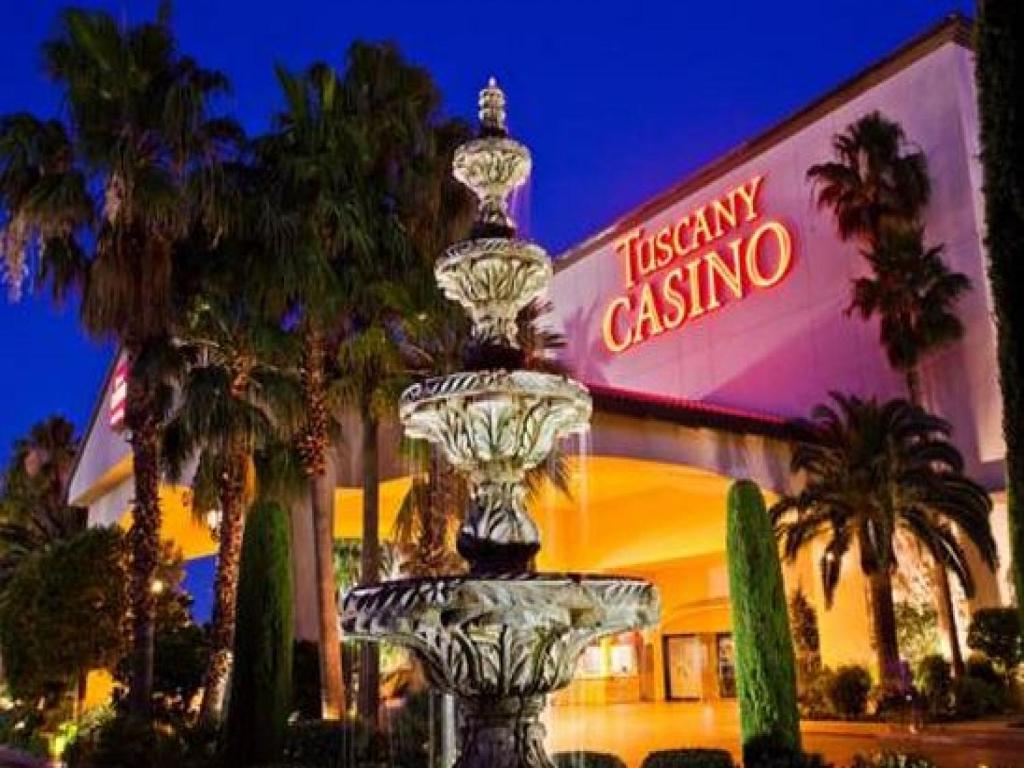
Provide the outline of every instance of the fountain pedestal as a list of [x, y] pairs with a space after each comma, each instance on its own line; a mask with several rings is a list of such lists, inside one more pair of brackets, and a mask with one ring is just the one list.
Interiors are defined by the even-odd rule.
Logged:
[[539, 719], [545, 705], [545, 696], [494, 699], [465, 700], [463, 711], [465, 723], [462, 739], [462, 751], [455, 768], [555, 768], [547, 755], [543, 744], [546, 731]]
[[[568, 685], [583, 650], [596, 639], [656, 623], [660, 610], [658, 593], [650, 583], [637, 579], [600, 575], [532, 573], [529, 566], [541, 545], [539, 531], [527, 508], [526, 473], [546, 459], [558, 438], [587, 429], [593, 405], [586, 387], [567, 377], [537, 371], [500, 369], [458, 373], [415, 384], [402, 395], [399, 415], [409, 437], [427, 440], [439, 447], [448, 462], [468, 477], [471, 499], [459, 533], [458, 550], [470, 565], [470, 575], [398, 580], [351, 590], [344, 599], [341, 624], [347, 636], [403, 644], [415, 654], [433, 687], [456, 695], [464, 721], [459, 768], [550, 768], [543, 745], [544, 729], [539, 720], [547, 695]], [[435, 267], [435, 276], [445, 295], [463, 305], [472, 317], [476, 341], [508, 350], [516, 348], [516, 318], [520, 310], [543, 292], [551, 278], [551, 266], [542, 248], [515, 238], [514, 223], [508, 213], [507, 197], [529, 174], [530, 158], [526, 148], [506, 135], [504, 95], [492, 80], [480, 95], [481, 136], [456, 150], [454, 176], [472, 189], [480, 201], [477, 229], [508, 236], [476, 238], [452, 246]]]

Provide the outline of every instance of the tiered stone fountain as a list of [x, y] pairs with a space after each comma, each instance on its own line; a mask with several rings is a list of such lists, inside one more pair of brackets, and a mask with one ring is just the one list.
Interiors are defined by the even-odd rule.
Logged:
[[[544, 728], [538, 720], [548, 694], [569, 684], [581, 652], [597, 638], [656, 623], [660, 611], [657, 590], [645, 581], [622, 577], [532, 572], [531, 564], [540, 547], [539, 530], [527, 511], [525, 474], [546, 459], [558, 438], [588, 428], [592, 403], [585, 386], [564, 376], [533, 371], [486, 368], [428, 380], [405, 390], [399, 413], [408, 436], [438, 444], [447, 460], [468, 478], [472, 495], [456, 545], [470, 567], [470, 574], [393, 581], [352, 590], [343, 601], [342, 622], [347, 636], [406, 645], [418, 657], [432, 685], [455, 696], [464, 719], [458, 768], [547, 768], [552, 765], [543, 747]], [[508, 136], [505, 123], [505, 96], [492, 79], [480, 95], [481, 136], [457, 148], [453, 176], [473, 191], [480, 202], [472, 239], [451, 246], [435, 267], [436, 280], [446, 296], [464, 306], [473, 320], [474, 346], [483, 360], [516, 361], [518, 353], [516, 317], [521, 309], [545, 291], [553, 271], [544, 249], [517, 237], [507, 200], [529, 175], [532, 162], [528, 149]]]

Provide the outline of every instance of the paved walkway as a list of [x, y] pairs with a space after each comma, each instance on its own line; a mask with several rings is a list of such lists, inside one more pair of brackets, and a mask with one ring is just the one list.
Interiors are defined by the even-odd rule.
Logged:
[[[645, 755], [654, 750], [690, 746], [728, 748], [738, 757], [739, 747], [738, 713], [734, 704], [659, 703], [650, 703], [598, 706], [567, 705], [550, 708], [546, 718], [549, 732], [547, 742], [550, 752], [578, 749], [588, 749], [616, 753], [632, 768], [637, 768]], [[829, 722], [805, 722], [802, 726], [805, 748], [821, 753], [838, 767], [848, 765], [855, 754], [890, 749], [909, 751], [928, 756], [941, 768], [1024, 768], [1024, 729], [1011, 728], [1004, 722], [972, 723], [930, 726], [919, 734], [911, 734], [906, 727], [876, 724]]]

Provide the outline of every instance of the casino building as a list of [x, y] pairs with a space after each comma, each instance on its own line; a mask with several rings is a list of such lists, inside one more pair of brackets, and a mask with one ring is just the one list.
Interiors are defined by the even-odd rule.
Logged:
[[[572, 457], [572, 495], [545, 488], [531, 503], [545, 539], [539, 567], [639, 575], [658, 584], [663, 599], [663, 619], [657, 628], [616, 638], [587, 650], [574, 683], [562, 698], [584, 703], [722, 699], [734, 695], [725, 541], [725, 495], [732, 478], [752, 477], [770, 494], [793, 488], [789, 467], [794, 418], [804, 416], [832, 390], [883, 398], [904, 395], [902, 379], [890, 369], [878, 342], [878, 327], [846, 314], [851, 281], [865, 268], [854, 247], [838, 240], [830, 213], [818, 210], [805, 171], [830, 156], [832, 136], [874, 109], [899, 122], [926, 155], [934, 192], [925, 220], [928, 244], [944, 244], [947, 264], [970, 277], [973, 288], [957, 307], [967, 330], [963, 340], [925, 361], [921, 386], [926, 406], [950, 420], [969, 473], [992, 492], [1002, 565], [995, 575], [978, 566], [979, 593], [970, 603], [960, 600], [962, 630], [972, 609], [1009, 602], [1004, 460], [992, 309], [985, 274], [978, 127], [969, 22], [953, 16], [776, 125], [620, 218], [557, 258], [551, 296], [555, 323], [568, 336], [565, 361], [592, 390], [596, 410], [586, 446]], [[71, 502], [87, 506], [94, 524], [123, 521], [132, 497], [129, 449], [117, 427], [123, 393], [115, 366], [98, 403], [71, 487]], [[818, 575], [819, 545], [785, 568], [788, 591], [803, 590], [817, 614], [824, 664], [873, 663], [867, 586], [853, 557], [847, 559], [834, 605], [826, 611]], [[334, 462], [337, 537], [359, 536], [359, 423], [349, 418]], [[311, 523], [308, 509], [296, 508], [292, 517], [296, 553], [297, 637], [316, 639]], [[210, 556], [215, 548], [207, 531], [192, 521], [186, 487], [167, 483], [162, 489], [164, 535], [178, 541], [188, 559]], [[382, 452], [382, 531], [387, 532], [410, 482], [397, 455], [397, 429], [392, 426], [390, 443]]]

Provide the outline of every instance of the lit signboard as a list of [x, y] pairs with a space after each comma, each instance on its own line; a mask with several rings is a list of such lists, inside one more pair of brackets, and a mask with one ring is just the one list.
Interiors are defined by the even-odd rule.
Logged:
[[602, 335], [605, 346], [612, 353], [622, 353], [653, 338], [681, 328], [686, 322], [716, 311], [754, 292], [773, 288], [788, 275], [793, 259], [793, 240], [788, 227], [779, 220], [764, 217], [759, 206], [764, 177], [758, 175], [653, 232], [640, 226], [615, 242], [615, 251], [625, 267], [626, 280], [625, 291], [607, 303], [603, 312]]

